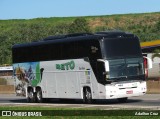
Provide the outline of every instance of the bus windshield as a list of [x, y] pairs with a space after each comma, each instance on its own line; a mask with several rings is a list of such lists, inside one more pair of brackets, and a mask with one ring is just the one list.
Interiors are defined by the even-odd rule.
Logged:
[[108, 60], [109, 62], [109, 69], [110, 67], [109, 74], [109, 79], [112, 80], [121, 80], [125, 79], [126, 80], [136, 76], [137, 77], [144, 75], [143, 59], [142, 56], [141, 49], [139, 43], [139, 39], [137, 38], [117, 38], [113, 39], [115, 38], [111, 39], [108, 39], [104, 40], [104, 58]]
[[143, 59], [141, 58], [127, 58], [123, 59], [117, 59], [109, 60], [110, 71], [109, 75], [111, 80], [112, 79], [122, 78], [126, 77], [139, 76], [144, 74], [143, 69], [144, 71], [143, 63]]

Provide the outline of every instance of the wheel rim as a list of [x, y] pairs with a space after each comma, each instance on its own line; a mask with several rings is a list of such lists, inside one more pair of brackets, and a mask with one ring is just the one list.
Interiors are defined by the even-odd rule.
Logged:
[[86, 98], [87, 100], [91, 99], [91, 94], [86, 88]]
[[33, 98], [33, 92], [31, 90], [28, 94], [28, 96], [30, 99]]
[[38, 91], [37, 94], [37, 99], [40, 101], [42, 98], [41, 92]]
[[91, 93], [89, 89], [85, 89], [84, 94], [84, 102], [87, 103], [91, 103], [91, 99], [92, 99]]

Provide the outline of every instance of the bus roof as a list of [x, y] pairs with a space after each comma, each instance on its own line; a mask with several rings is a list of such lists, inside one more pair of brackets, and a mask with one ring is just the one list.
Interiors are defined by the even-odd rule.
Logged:
[[93, 39], [97, 39], [98, 41], [98, 38], [92, 35], [85, 37], [84, 36], [74, 37], [69, 38], [65, 37], [66, 38], [54, 39], [53, 37], [53, 40], [51, 40], [52, 36], [49, 37], [49, 41], [47, 37], [47, 41], [46, 38], [42, 40], [34, 42], [27, 43], [21, 44], [17, 44], [12, 47], [13, 48], [26, 47], [33, 46], [37, 46], [45, 44], [60, 43], [64, 43], [69, 42], [82, 40]]
[[114, 38], [129, 37], [135, 37], [135, 35], [133, 35], [133, 34], [120, 31], [106, 31], [102, 32], [98, 32], [94, 34], [88, 33], [80, 33], [72, 34], [64, 35], [50, 36], [41, 40], [34, 42], [27, 43], [21, 44], [17, 44], [12, 47], [13, 48], [28, 47], [32, 46], [36, 46], [44, 44], [57, 43], [62, 43], [75, 41], [90, 40], [90, 39], [95, 40], [100, 40], [104, 38]]

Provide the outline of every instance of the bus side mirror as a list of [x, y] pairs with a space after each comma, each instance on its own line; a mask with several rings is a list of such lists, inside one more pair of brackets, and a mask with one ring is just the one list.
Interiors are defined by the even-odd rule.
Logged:
[[102, 62], [104, 63], [105, 67], [105, 71], [108, 72], [109, 72], [109, 61], [102, 59], [97, 59], [97, 61]]

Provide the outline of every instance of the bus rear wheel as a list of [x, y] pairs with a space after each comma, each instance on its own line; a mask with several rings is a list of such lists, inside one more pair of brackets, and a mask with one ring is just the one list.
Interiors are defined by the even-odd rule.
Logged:
[[36, 99], [38, 103], [42, 103], [43, 102], [42, 93], [41, 89], [38, 89], [36, 95]]
[[92, 99], [91, 90], [88, 88], [84, 88], [83, 95], [83, 102], [88, 104], [92, 103]]
[[28, 103], [32, 103], [36, 102], [35, 92], [34, 94], [33, 89], [29, 89], [28, 92], [27, 101]]

